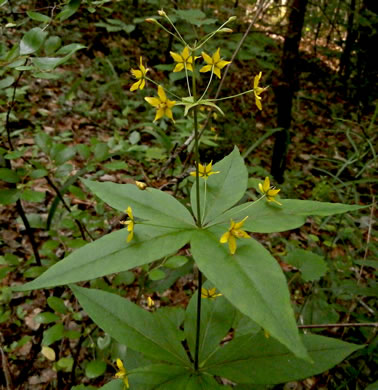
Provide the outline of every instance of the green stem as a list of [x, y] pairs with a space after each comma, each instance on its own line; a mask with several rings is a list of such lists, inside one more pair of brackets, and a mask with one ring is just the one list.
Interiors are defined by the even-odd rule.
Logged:
[[172, 92], [166, 89], [162, 86], [153, 80], [147, 77], [145, 77], [145, 81], [146, 80], [156, 85], [157, 86], [161, 86], [165, 92], [166, 92], [171, 95], [175, 97], [176, 99], [181, 100], [181, 98]]
[[211, 76], [209, 80], [208, 84], [204, 92], [198, 101], [199, 102], [201, 101], [206, 94], [211, 83], [213, 77], [214, 71], [213, 73], [214, 69], [214, 65], [213, 64], [211, 72]]
[[[198, 228], [202, 228], [201, 217], [200, 201], [199, 172], [199, 139], [198, 122], [197, 113], [198, 107], [193, 108], [194, 125], [195, 141], [194, 150], [195, 154], [196, 174], [196, 179], [195, 184], [196, 188], [197, 208], [197, 224]], [[195, 350], [194, 363], [194, 367], [195, 371], [198, 371], [199, 361], [199, 349], [200, 333], [201, 311], [201, 299], [202, 277], [202, 273], [198, 268], [198, 275], [197, 308], [196, 333]], [[194, 101], [196, 98], [196, 86], [195, 69], [194, 64], [195, 58], [194, 51], [192, 52], [193, 60], [192, 90]]]
[[198, 268], [198, 276], [197, 305], [197, 309], [196, 330], [195, 351], [194, 368], [196, 372], [198, 370], [199, 362], [199, 349], [200, 333], [201, 311], [201, 301], [202, 279], [202, 274], [200, 270]]
[[190, 84], [189, 83], [188, 71], [187, 69], [186, 62], [184, 62], [185, 73], [186, 77], [187, 84], [189, 96], [191, 96]]

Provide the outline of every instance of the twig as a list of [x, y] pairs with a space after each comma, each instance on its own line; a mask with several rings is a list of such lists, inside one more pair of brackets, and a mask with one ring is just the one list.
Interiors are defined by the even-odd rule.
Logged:
[[374, 323], [346, 323], [326, 324], [320, 324], [302, 325], [298, 325], [298, 328], [325, 328], [344, 327], [373, 327], [377, 328], [378, 326], [378, 322]]
[[[38, 250], [38, 247], [34, 238], [33, 230], [32, 230], [21, 202], [19, 198], [16, 202], [16, 207], [19, 214], [24, 224], [26, 230], [26, 234], [28, 235], [32, 248], [37, 265], [41, 267], [41, 262]], [[11, 137], [10, 120], [10, 115], [14, 106], [15, 102], [16, 91], [20, 80], [23, 74], [23, 71], [21, 71], [14, 85], [12, 97], [9, 107], [7, 111], [6, 120], [5, 126], [8, 140], [9, 149], [14, 152], [14, 148]], [[6, 159], [5, 162], [8, 169], [12, 170], [12, 165], [9, 159]], [[26, 58], [24, 65], [26, 65], [28, 61]], [[12, 187], [16, 188], [15, 183]]]
[[357, 280], [357, 285], [358, 285], [361, 279], [362, 274], [364, 266], [367, 256], [369, 248], [370, 239], [371, 237], [371, 233], [372, 229], [375, 206], [375, 197], [373, 194], [371, 210], [370, 214], [370, 218], [367, 236], [365, 252], [364, 253], [363, 260]]
[[1, 346], [0, 348], [1, 358], [1, 362], [6, 383], [6, 390], [12, 390], [13, 388], [11, 377], [9, 370], [7, 358]]

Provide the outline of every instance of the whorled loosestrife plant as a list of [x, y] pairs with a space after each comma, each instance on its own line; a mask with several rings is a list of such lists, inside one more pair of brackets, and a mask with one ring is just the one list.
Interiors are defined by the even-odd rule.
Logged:
[[[199, 134], [197, 114], [198, 106], [208, 106], [222, 112], [217, 105], [219, 101], [254, 92], [257, 107], [262, 110], [261, 95], [266, 89], [259, 86], [261, 72], [254, 78], [253, 89], [228, 97], [213, 100], [206, 96], [214, 75], [220, 78], [222, 69], [230, 62], [223, 59], [219, 48], [210, 56], [203, 49], [206, 43], [218, 33], [232, 31], [225, 27], [234, 17], [199, 41], [189, 46], [165, 11], [159, 11], [163, 21], [149, 19], [177, 39], [182, 45], [181, 53], [170, 52], [175, 63], [174, 72], [185, 72], [188, 95], [181, 98], [147, 77], [148, 69], [141, 57], [138, 69], [131, 71], [136, 80], [129, 90], [143, 89], [147, 82], [157, 85], [157, 96], [144, 99], [156, 109], [155, 121], [167, 116], [174, 123], [172, 107], [184, 105], [184, 115], [194, 115], [195, 170], [190, 174], [195, 178], [190, 197], [192, 213], [180, 202], [168, 194], [137, 182], [133, 185], [83, 180], [84, 184], [96, 195], [112, 207], [127, 214], [127, 236], [123, 229], [111, 233], [77, 250], [53, 266], [35, 280], [19, 288], [20, 291], [69, 284], [79, 302], [94, 322], [115, 339], [143, 356], [137, 363], [129, 353], [116, 359], [118, 370], [115, 378], [102, 389], [214, 389], [223, 388], [221, 378], [240, 384], [274, 384], [304, 378], [327, 370], [361, 347], [338, 340], [311, 334], [299, 334], [284, 274], [277, 262], [265, 248], [249, 234], [254, 232], [265, 233], [279, 232], [300, 227], [309, 215], [325, 216], [355, 210], [360, 206], [285, 199], [276, 200], [280, 190], [272, 187], [268, 177], [259, 185], [260, 199], [239, 204], [247, 188], [247, 170], [237, 148], [216, 164], [201, 164], [199, 160]], [[160, 259], [166, 260], [188, 244], [198, 271], [198, 290], [192, 297], [185, 311], [179, 307], [154, 309], [150, 312], [117, 295], [99, 290], [83, 288], [72, 284], [145, 265]], [[200, 72], [209, 74], [208, 84], [201, 94], [197, 89], [196, 67]], [[226, 343], [220, 343], [231, 331], [234, 337]], [[148, 296], [147, 301], [149, 308], [155, 306], [153, 300]], [[173, 33], [164, 26], [164, 21], [173, 28]], [[207, 280], [203, 285], [203, 274]]]

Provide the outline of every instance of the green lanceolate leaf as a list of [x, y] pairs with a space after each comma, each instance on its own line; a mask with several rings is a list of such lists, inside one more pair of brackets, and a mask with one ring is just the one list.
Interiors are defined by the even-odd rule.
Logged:
[[271, 337], [266, 338], [262, 331], [256, 336], [243, 336], [235, 339], [216, 352], [207, 363], [205, 370], [210, 373], [227, 378], [238, 383], [269, 384], [274, 384], [303, 379], [320, 373], [336, 365], [353, 352], [363, 347], [331, 338], [315, 335], [302, 335], [301, 339], [307, 350], [313, 362], [308, 362], [293, 355], [287, 348]]
[[366, 206], [348, 205], [337, 203], [330, 203], [302, 200], [284, 200], [280, 199], [282, 206], [269, 202], [265, 199], [253, 202], [248, 202], [237, 206], [227, 211], [211, 222], [211, 225], [228, 222], [232, 219], [237, 221], [242, 219], [246, 216], [250, 217], [243, 224], [243, 229], [252, 232], [266, 233], [287, 231], [302, 226], [306, 221], [306, 217], [311, 215], [324, 216], [343, 213], [349, 211], [354, 211], [365, 207]]
[[199, 373], [195, 374], [184, 368], [171, 365], [158, 364], [148, 366], [132, 370], [130, 370], [129, 376], [130, 388], [138, 390], [216, 390], [227, 389], [228, 387], [221, 386], [215, 381], [213, 377], [203, 373]]
[[200, 269], [205, 275], [236, 308], [252, 319], [291, 350], [297, 357], [308, 358], [307, 352], [300, 340], [290, 301], [290, 297], [285, 278], [280, 267], [277, 262], [264, 247], [252, 238], [237, 240], [237, 249], [235, 255], [230, 255], [228, 246], [219, 242], [220, 236], [229, 228], [224, 225], [223, 229], [200, 230], [193, 234], [191, 242], [193, 256]]
[[[134, 350], [154, 359], [161, 360], [179, 365], [190, 365], [188, 357], [181, 343], [175, 336], [176, 330], [171, 322], [156, 321], [155, 317], [149, 312], [141, 308], [135, 304], [120, 296], [99, 290], [82, 288], [74, 285], [70, 286], [81, 305], [97, 325], [119, 342], [128, 346]], [[181, 367], [177, 367], [182, 371], [185, 370]]]
[[[220, 296], [215, 299], [201, 298], [201, 317], [199, 349], [199, 356], [200, 368], [203, 362], [210, 356], [220, 347], [220, 343], [232, 326], [235, 315], [235, 309], [224, 297]], [[192, 297], [187, 308], [184, 329], [189, 348], [194, 359], [195, 353], [196, 325], [197, 298], [198, 293], [197, 291]]]
[[[245, 192], [247, 187], [247, 170], [236, 146], [232, 153], [227, 156], [213, 166], [213, 171], [219, 171], [219, 173], [212, 175], [208, 179], [200, 178], [200, 191], [202, 223], [205, 225], [221, 214], [241, 199]], [[191, 206], [195, 216], [197, 212], [197, 200], [195, 182], [191, 190]]]
[[126, 244], [127, 230], [123, 229], [109, 234], [77, 250], [58, 263], [51, 267], [39, 277], [33, 281], [17, 288], [17, 290], [22, 291], [49, 287], [93, 279], [99, 277], [112, 273], [125, 271], [140, 265], [146, 264], [167, 255], [174, 253], [190, 240], [191, 231], [153, 227], [151, 226], [136, 225], [133, 240]]
[[134, 217], [152, 221], [156, 224], [163, 226], [186, 228], [194, 227], [195, 225], [192, 217], [189, 211], [178, 201], [173, 197], [162, 191], [151, 188], [140, 190], [136, 185], [128, 184], [118, 184], [109, 182], [103, 183], [87, 180], [83, 180], [84, 184], [97, 196], [112, 207], [120, 211], [124, 212], [126, 208], [130, 206], [133, 211]]

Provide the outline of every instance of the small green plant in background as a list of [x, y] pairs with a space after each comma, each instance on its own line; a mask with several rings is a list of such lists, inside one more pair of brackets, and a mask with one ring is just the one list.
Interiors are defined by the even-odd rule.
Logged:
[[[224, 113], [218, 105], [220, 101], [253, 92], [258, 109], [262, 109], [262, 93], [267, 89], [259, 86], [262, 76], [261, 72], [253, 78], [253, 88], [233, 96], [214, 99], [206, 97], [215, 74], [220, 79], [222, 69], [231, 62], [222, 59], [219, 47], [211, 56], [202, 50], [208, 41], [220, 33], [231, 32], [226, 26], [233, 18], [194, 44], [189, 45], [166, 13], [159, 10], [160, 19], [147, 19], [170, 34], [182, 44], [182, 52], [171, 54], [175, 64], [173, 72], [184, 72], [189, 95], [182, 97], [178, 96], [148, 77], [148, 67], [141, 56], [138, 69], [131, 71], [136, 80], [131, 87], [132, 91], [144, 89], [146, 82], [157, 86], [157, 96], [144, 99], [156, 109], [155, 122], [166, 116], [174, 124], [176, 107], [184, 106], [184, 117], [192, 117], [194, 128], [194, 151], [195, 169], [191, 174], [194, 180], [190, 193], [190, 210], [172, 195], [142, 184], [120, 184], [82, 179], [83, 183], [99, 198], [113, 208], [128, 215], [121, 223], [127, 225], [127, 234], [124, 229], [110, 233], [70, 254], [33, 281], [16, 289], [22, 291], [69, 284], [80, 304], [97, 325], [113, 338], [130, 349], [116, 360], [117, 376], [102, 389], [215, 389], [227, 387], [219, 378], [224, 378], [236, 384], [254, 384], [269, 385], [305, 378], [327, 370], [361, 347], [335, 339], [308, 333], [299, 334], [285, 277], [276, 260], [250, 233], [275, 233], [297, 228], [303, 225], [308, 215], [325, 216], [357, 210], [362, 206], [278, 198], [280, 189], [273, 188], [268, 177], [258, 184], [260, 196], [256, 201], [241, 202], [247, 190], [248, 172], [237, 148], [215, 164], [200, 162], [199, 151], [201, 136], [198, 120], [198, 110], [203, 105]], [[197, 289], [185, 310], [179, 307], [154, 308], [152, 297], [147, 297], [150, 312], [112, 292], [85, 288], [72, 284], [161, 261], [165, 264], [189, 244], [197, 277]], [[199, 92], [199, 76], [210, 72], [209, 81], [203, 92]], [[232, 337], [223, 342], [233, 329]], [[165, 21], [173, 31], [164, 26]]]

